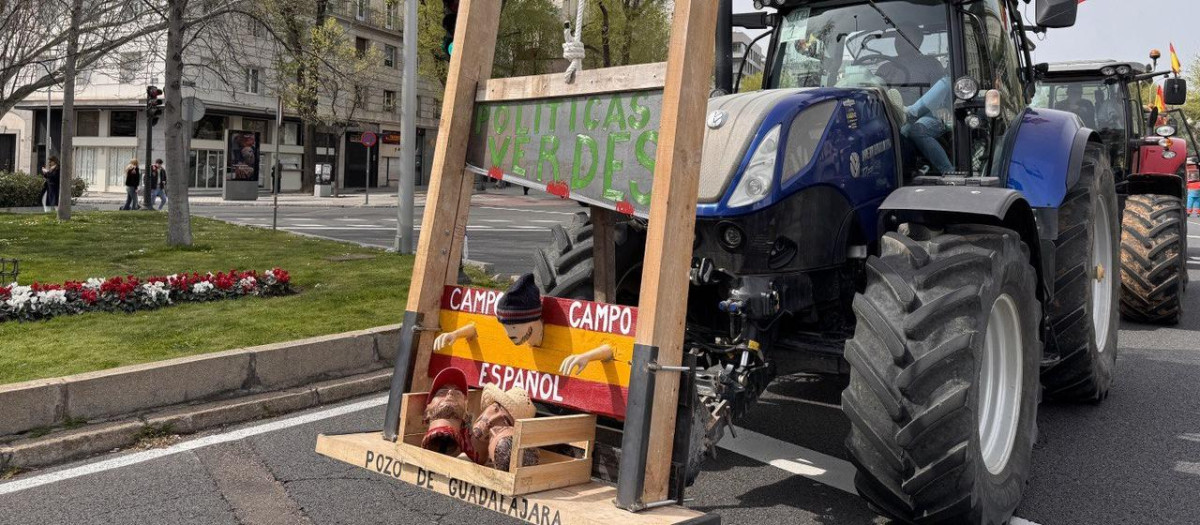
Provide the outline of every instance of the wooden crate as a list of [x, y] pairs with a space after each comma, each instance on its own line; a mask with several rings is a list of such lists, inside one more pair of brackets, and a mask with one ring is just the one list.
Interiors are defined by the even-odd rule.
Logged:
[[[596, 417], [589, 414], [522, 419], [515, 422], [512, 463], [508, 472], [477, 464], [470, 460], [449, 456], [421, 448], [421, 441], [427, 429], [423, 416], [428, 393], [404, 394], [401, 407], [400, 432], [401, 439], [396, 443], [397, 453], [407, 463], [460, 480], [510, 496], [525, 494], [590, 482]], [[546, 450], [542, 447], [565, 444], [582, 450], [581, 457], [571, 457]], [[525, 449], [534, 449], [539, 455], [539, 465], [520, 467], [516, 464]], [[471, 415], [479, 415], [481, 391], [473, 390], [468, 393], [468, 410]]]

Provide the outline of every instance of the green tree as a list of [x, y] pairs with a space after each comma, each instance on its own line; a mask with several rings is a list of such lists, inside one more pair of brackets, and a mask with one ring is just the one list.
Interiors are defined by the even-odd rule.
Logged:
[[748, 92], [762, 90], [763, 76], [762, 72], [749, 75], [742, 78], [738, 87], [738, 92]]
[[[561, 59], [562, 47], [562, 18], [559, 9], [549, 0], [503, 0], [503, 4], [497, 41], [492, 76], [498, 78], [548, 73], [552, 71], [551, 66]], [[418, 69], [421, 76], [444, 83], [449, 63], [448, 57], [442, 48], [443, 28], [443, 3], [438, 0], [421, 0], [419, 7], [418, 33], [419, 50]]]
[[667, 0], [589, 0], [583, 26], [583, 40], [588, 53], [585, 63], [586, 68], [595, 68], [666, 61], [670, 28], [670, 17]]

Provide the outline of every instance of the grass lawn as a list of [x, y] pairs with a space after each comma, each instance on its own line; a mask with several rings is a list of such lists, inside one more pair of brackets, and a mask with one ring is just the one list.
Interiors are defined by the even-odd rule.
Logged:
[[20, 283], [53, 282], [119, 275], [151, 276], [187, 272], [227, 271], [232, 268], [265, 270], [277, 266], [289, 271], [298, 294], [286, 297], [237, 299], [206, 303], [186, 303], [134, 314], [97, 312], [30, 323], [0, 322], [0, 384], [69, 374], [398, 323], [402, 320], [414, 258], [348, 244], [235, 225], [193, 216], [194, 247], [173, 249], [165, 244], [166, 213], [132, 212], [77, 213], [71, 222], [59, 224], [51, 215], [0, 215], [0, 257], [21, 259]]

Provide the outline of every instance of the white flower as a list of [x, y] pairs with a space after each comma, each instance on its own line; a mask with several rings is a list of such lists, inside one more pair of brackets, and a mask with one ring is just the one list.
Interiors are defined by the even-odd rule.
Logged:
[[40, 303], [53, 305], [54, 304], [64, 304], [67, 302], [65, 290], [49, 290], [51, 291], [39, 292]]
[[214, 289], [214, 286], [211, 282], [203, 281], [194, 284], [192, 289], [193, 293], [198, 294], [203, 294], [208, 292]]
[[83, 285], [84, 289], [95, 290], [99, 290], [105, 280], [93, 277], [88, 279]]
[[256, 279], [252, 276], [247, 276], [238, 281], [238, 288], [245, 290], [250, 290], [256, 287], [257, 283]]
[[15, 311], [20, 311], [26, 308], [32, 308], [31, 303], [34, 303], [36, 299], [29, 286], [13, 286], [10, 290], [10, 298], [4, 303]]
[[160, 303], [167, 304], [171, 303], [169, 296], [171, 292], [164, 282], [154, 282], [152, 283], [143, 283], [141, 286], [142, 292], [146, 295], [148, 302], [157, 304]]

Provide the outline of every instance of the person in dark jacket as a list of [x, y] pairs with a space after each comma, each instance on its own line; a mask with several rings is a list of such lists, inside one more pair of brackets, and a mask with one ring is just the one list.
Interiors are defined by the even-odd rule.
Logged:
[[136, 210], [140, 209], [137, 191], [140, 184], [140, 171], [138, 165], [138, 161], [136, 158], [131, 160], [125, 169], [125, 184], [127, 192], [127, 197], [125, 203], [120, 209], [123, 210]]
[[149, 181], [151, 192], [151, 206], [161, 198], [161, 202], [156, 208], [161, 211], [166, 205], [168, 200], [166, 193], [166, 171], [163, 165], [163, 159], [159, 158], [155, 162], [151, 167], [151, 174]]
[[47, 165], [42, 168], [42, 176], [44, 180], [42, 201], [45, 212], [49, 212], [58, 206], [59, 199], [60, 177], [60, 168], [58, 158], [54, 156], [50, 156], [47, 162]]

